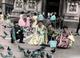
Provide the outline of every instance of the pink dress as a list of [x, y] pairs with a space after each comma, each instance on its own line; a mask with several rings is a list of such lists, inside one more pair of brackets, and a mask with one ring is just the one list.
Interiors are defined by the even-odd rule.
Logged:
[[20, 15], [20, 18], [18, 22], [18, 25], [22, 27], [25, 27], [25, 20], [24, 22], [23, 17], [24, 16]]

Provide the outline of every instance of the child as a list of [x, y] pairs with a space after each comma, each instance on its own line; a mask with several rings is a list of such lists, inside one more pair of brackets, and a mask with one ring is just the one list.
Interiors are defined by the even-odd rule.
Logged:
[[70, 43], [70, 39], [67, 37], [71, 34], [70, 33], [67, 26], [63, 26], [63, 30], [59, 37], [57, 39], [58, 43], [58, 47], [61, 48], [68, 48]]
[[57, 43], [56, 39], [57, 33], [55, 31], [54, 27], [51, 26], [53, 25], [49, 25], [48, 28], [48, 42], [51, 48], [51, 52], [54, 53], [55, 51], [55, 50]]
[[54, 40], [55, 40], [57, 35], [58, 35], [55, 31], [54, 27], [52, 27], [51, 23], [48, 27], [48, 43], [51, 39]]

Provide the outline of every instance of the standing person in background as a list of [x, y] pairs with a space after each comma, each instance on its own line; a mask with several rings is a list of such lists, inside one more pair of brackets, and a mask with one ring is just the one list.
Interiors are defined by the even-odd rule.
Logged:
[[48, 13], [48, 19], [50, 19], [51, 15], [52, 14]]
[[79, 21], [78, 26], [76, 31], [76, 35], [79, 35], [80, 23], [80, 18], [79, 16]]
[[50, 18], [51, 23], [54, 27], [55, 26], [56, 29], [56, 13], [53, 13], [51, 17]]
[[56, 21], [56, 27], [62, 29], [63, 25], [63, 17], [61, 16], [59, 16]]

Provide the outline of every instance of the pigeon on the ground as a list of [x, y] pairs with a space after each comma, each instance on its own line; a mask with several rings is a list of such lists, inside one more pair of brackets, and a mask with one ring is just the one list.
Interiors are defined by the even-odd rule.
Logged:
[[52, 56], [47, 53], [46, 56], [46, 58], [52, 58]]
[[27, 49], [27, 53], [30, 54], [32, 52], [28, 50]]
[[27, 51], [24, 50], [23, 52], [25, 57], [29, 57], [29, 53], [28, 55]]
[[0, 43], [0, 49], [4, 49], [4, 48]]
[[32, 58], [38, 58], [39, 54], [38, 51], [33, 51], [33, 53], [31, 55]]
[[44, 46], [40, 48], [35, 50], [35, 51], [39, 51], [40, 52], [44, 50], [46, 48]]
[[26, 50], [18, 45], [18, 49], [21, 51], [23, 51]]
[[13, 54], [12, 50], [8, 45], [7, 51], [8, 49], [8, 55], [12, 56]]
[[44, 58], [45, 54], [45, 52], [41, 52], [40, 57], [43, 58]]
[[51, 50], [52, 55], [54, 52], [55, 54], [56, 49], [55, 51], [55, 48]]

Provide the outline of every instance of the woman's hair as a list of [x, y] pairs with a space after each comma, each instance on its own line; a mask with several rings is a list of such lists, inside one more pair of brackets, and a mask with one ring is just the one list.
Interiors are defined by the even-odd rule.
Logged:
[[64, 28], [68, 29], [68, 26], [63, 26], [63, 29], [66, 29]]

